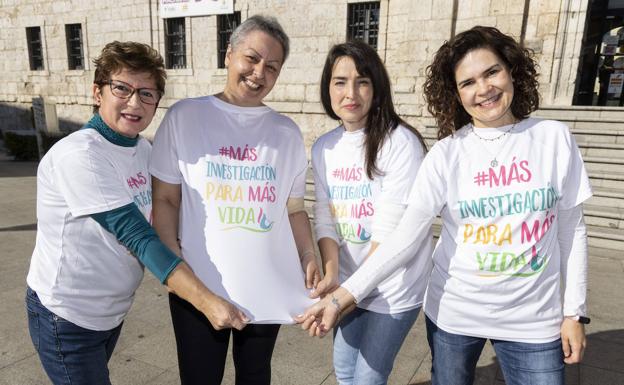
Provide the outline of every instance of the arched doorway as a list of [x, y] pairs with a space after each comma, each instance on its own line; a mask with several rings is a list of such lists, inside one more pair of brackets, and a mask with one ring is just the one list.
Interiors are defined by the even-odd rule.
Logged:
[[624, 0], [590, 0], [586, 25], [579, 65], [579, 69], [573, 105], [618, 106], [624, 106]]

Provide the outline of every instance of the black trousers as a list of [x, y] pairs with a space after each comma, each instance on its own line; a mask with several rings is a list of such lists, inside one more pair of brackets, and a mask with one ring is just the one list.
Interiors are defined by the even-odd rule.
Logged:
[[249, 324], [242, 330], [231, 329], [215, 330], [206, 317], [189, 303], [174, 294], [169, 294], [169, 302], [176, 341], [180, 377], [182, 385], [220, 385], [223, 377], [230, 336], [231, 333], [233, 337], [233, 357], [235, 369], [235, 384], [240, 385], [269, 385], [271, 378], [271, 360], [280, 325], [267, 324], [263, 325]]

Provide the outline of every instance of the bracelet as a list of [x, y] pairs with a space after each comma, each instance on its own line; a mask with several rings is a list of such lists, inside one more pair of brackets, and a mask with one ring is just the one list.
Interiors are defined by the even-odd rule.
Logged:
[[303, 260], [304, 257], [311, 254], [311, 255], [315, 256], [315, 251], [310, 249], [305, 251], [299, 256], [300, 260]]
[[339, 313], [343, 313], [342, 312], [341, 306], [339, 302], [336, 298], [332, 292], [331, 297], [331, 302], [336, 308]]

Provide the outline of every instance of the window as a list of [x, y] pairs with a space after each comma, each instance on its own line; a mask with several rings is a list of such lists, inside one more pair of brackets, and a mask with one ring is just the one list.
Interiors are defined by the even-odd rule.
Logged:
[[165, 20], [165, 38], [166, 68], [171, 69], [181, 69], [186, 68], [186, 47], [185, 24], [185, 18], [170, 18]]
[[28, 51], [30, 67], [30, 70], [35, 71], [44, 69], [43, 60], [43, 55], [41, 35], [41, 27], [27, 27], [26, 32]]
[[65, 26], [68, 61], [68, 68], [71, 70], [79, 70], [84, 69], [84, 58], [83, 47], [82, 28], [81, 24], [67, 24]]
[[367, 43], [377, 49], [377, 45], [379, 25], [380, 2], [361, 2], [348, 4], [347, 39], [352, 39], [361, 40]]
[[218, 68], [225, 68], [225, 56], [229, 42], [230, 37], [233, 31], [240, 23], [240, 12], [236, 12], [232, 14], [226, 14], [218, 15], [217, 23], [218, 63]]

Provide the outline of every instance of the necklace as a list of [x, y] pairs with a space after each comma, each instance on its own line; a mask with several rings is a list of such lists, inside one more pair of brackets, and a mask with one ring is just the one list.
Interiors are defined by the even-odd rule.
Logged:
[[[512, 131], [517, 123], [518, 122], [514, 122], [510, 128], [501, 134], [493, 138], [486, 138], [479, 135], [475, 130], [473, 124], [471, 124], [471, 132], [479, 139], [486, 142], [494, 142], [499, 140], [509, 135]], [[500, 149], [494, 156], [490, 163], [491, 167], [497, 167], [499, 163], [496, 159], [502, 150], [504, 142], [500, 145]]]

